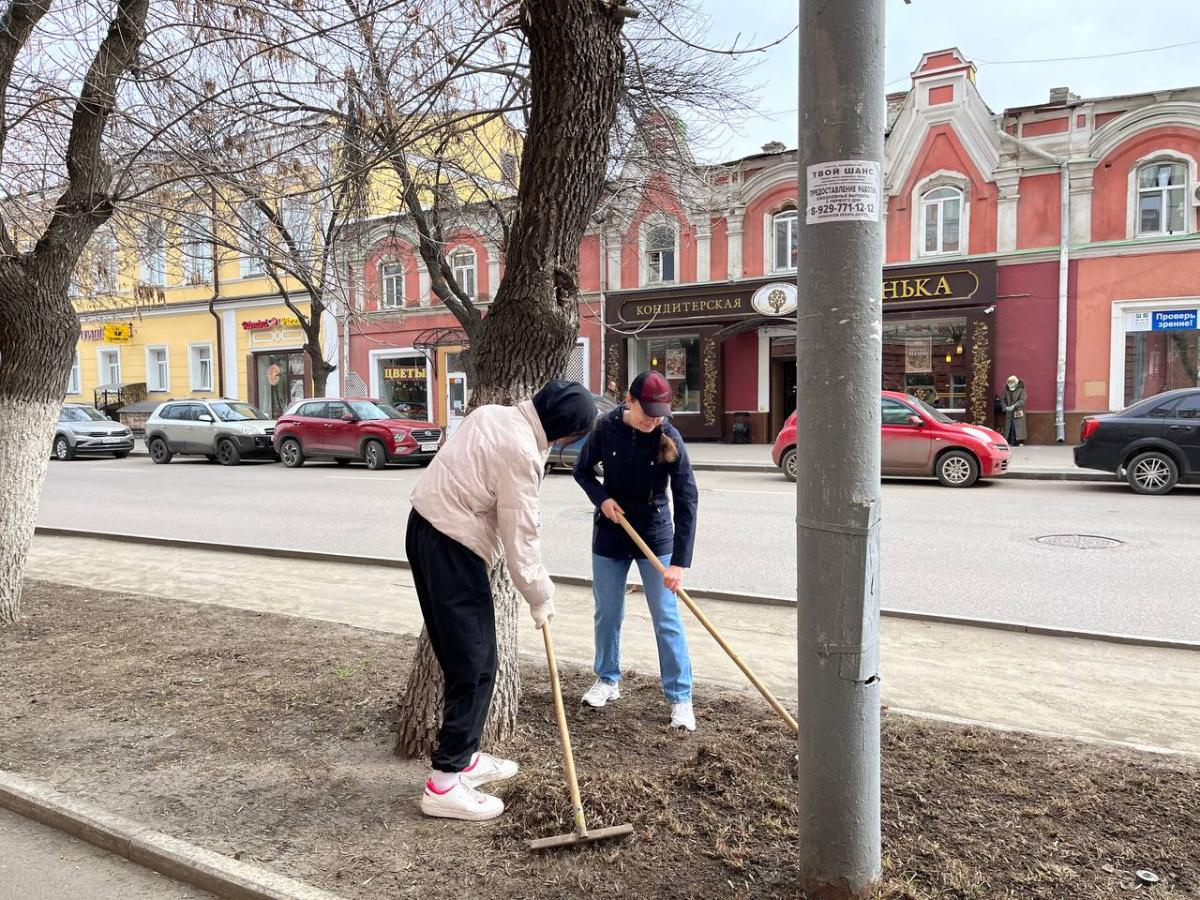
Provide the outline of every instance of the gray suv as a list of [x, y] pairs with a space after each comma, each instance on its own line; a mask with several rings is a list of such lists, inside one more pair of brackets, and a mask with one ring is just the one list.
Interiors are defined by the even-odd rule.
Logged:
[[84, 404], [66, 403], [62, 408], [52, 448], [53, 458], [62, 461], [74, 459], [77, 455], [110, 454], [117, 458], [123, 458], [132, 452], [134, 441], [131, 429], [108, 418], [95, 408]]
[[244, 458], [278, 459], [272, 441], [276, 423], [253, 405], [237, 400], [213, 399], [169, 401], [159, 406], [145, 423], [145, 438], [150, 457], [157, 464], [167, 464], [176, 455], [201, 455], [225, 465], [237, 465]]

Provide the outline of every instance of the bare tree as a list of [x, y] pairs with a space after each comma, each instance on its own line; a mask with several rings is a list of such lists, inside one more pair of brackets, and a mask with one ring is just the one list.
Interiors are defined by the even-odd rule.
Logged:
[[[349, 0], [358, 33], [346, 35], [343, 43], [367, 117], [366, 131], [395, 173], [404, 226], [413, 233], [434, 294], [455, 316], [470, 343], [471, 405], [518, 402], [563, 370], [578, 336], [580, 309], [578, 249], [606, 187], [620, 171], [635, 179], [637, 164], [652, 155], [660, 173], [676, 162], [679, 181], [695, 170], [672, 107], [677, 104], [735, 115], [742, 98], [738, 66], [717, 58], [685, 37], [688, 28], [671, 23], [695, 14], [690, 4], [666, 0], [643, 7], [649, 14], [627, 29], [640, 10], [608, 0], [533, 0], [478, 5], [448, 0], [424, 8], [416, 26], [397, 41], [367, 0]], [[486, 740], [503, 739], [514, 728], [520, 693], [516, 652], [520, 602], [502, 563], [490, 576], [496, 608], [500, 666]], [[421, 641], [400, 705], [397, 754], [418, 756], [428, 752], [436, 735], [442, 691], [440, 672], [427, 641]], [[466, 220], [485, 222], [505, 254], [506, 271], [489, 306], [459, 285], [447, 255], [453, 232]], [[481, 125], [498, 116], [518, 124], [526, 134], [519, 172], [504, 170], [488, 184], [464, 173], [458, 159]], [[465, 177], [472, 181], [466, 204], [459, 189]]]
[[[324, 30], [345, 8], [336, 0], [310, 0], [303, 8], [323, 26], [309, 29], [291, 13], [295, 4], [272, 0], [251, 0], [229, 5], [192, 0], [153, 3], [148, 0], [7, 0], [0, 11], [0, 419], [6, 424], [0, 431], [0, 625], [17, 618], [24, 565], [33, 532], [54, 427], [79, 333], [77, 309], [104, 302], [73, 297], [72, 280], [104, 283], [102, 294], [118, 293], [114, 270], [122, 248], [108, 248], [123, 228], [117, 227], [91, 257], [84, 254], [91, 237], [120, 210], [136, 217], [187, 175], [164, 150], [188, 145], [203, 127], [244, 117], [241, 98], [271, 70], [295, 64], [286, 48]], [[124, 299], [136, 305], [156, 290], [140, 284]], [[225, 76], [219, 85], [211, 76], [224, 62]]]
[[[149, 0], [118, 0], [104, 35], [91, 55], [77, 94], [70, 94], [60, 79], [38, 84], [35, 78], [37, 48], [30, 40], [51, 11], [51, 0], [11, 0], [0, 19], [0, 160], [38, 151], [30, 130], [55, 115], [69, 115], [71, 126], [64, 142], [56, 142], [63, 175], [57, 199], [47, 211], [43, 203], [52, 185], [22, 192], [44, 216], [16, 211], [20, 198], [8, 197], [0, 232], [0, 420], [5, 423], [0, 432], [0, 624], [14, 621], [18, 614], [24, 562], [34, 530], [39, 493], [49, 458], [49, 447], [79, 331], [78, 320], [67, 293], [78, 260], [92, 233], [112, 215], [113, 174], [105, 156], [105, 135], [113, 115], [119, 84], [134, 64], [145, 36]], [[24, 159], [29, 168], [44, 166], [44, 159]], [[47, 22], [52, 29], [65, 24]]]

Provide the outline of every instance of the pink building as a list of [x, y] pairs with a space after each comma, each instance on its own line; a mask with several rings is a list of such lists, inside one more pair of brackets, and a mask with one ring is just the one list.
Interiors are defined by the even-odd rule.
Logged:
[[[1011, 373], [1028, 385], [1030, 440], [1052, 442], [1060, 424], [1068, 441], [1075, 440], [1082, 415], [1113, 409], [1165, 389], [1196, 384], [1200, 344], [1200, 238], [1197, 227], [1200, 144], [1200, 88], [1085, 100], [1055, 88], [1045, 103], [993, 113], [979, 92], [971, 62], [953, 49], [925, 54], [913, 73], [910, 89], [890, 96], [885, 156], [884, 387], [915, 393], [963, 421], [994, 422], [994, 399]], [[653, 171], [626, 172], [636, 201], [605, 202], [600, 223], [583, 241], [580, 266], [584, 323], [570, 374], [599, 392], [608, 377], [624, 383], [641, 368], [657, 367], [676, 387], [676, 425], [690, 439], [730, 440], [741, 421], [755, 441], [769, 441], [809, 386], [796, 384], [794, 331], [797, 204], [797, 157], [780, 144], [768, 144], [759, 154], [682, 175]], [[372, 394], [422, 403], [443, 423], [464, 395], [455, 355], [462, 339], [451, 316], [429, 299], [428, 279], [408, 244], [384, 238], [361, 265], [367, 318], [350, 336], [350, 380]], [[503, 266], [494, 240], [465, 232], [455, 256], [483, 298], [497, 285]], [[1067, 253], [1060, 245], [1066, 211]]]

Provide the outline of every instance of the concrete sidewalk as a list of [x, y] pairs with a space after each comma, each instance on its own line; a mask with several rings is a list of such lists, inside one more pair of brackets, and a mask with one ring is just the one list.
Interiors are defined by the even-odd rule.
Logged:
[[[888, 618], [882, 624], [883, 701], [894, 709], [1085, 739], [1200, 755], [1200, 653]], [[34, 541], [26, 574], [31, 579], [140, 593], [348, 624], [369, 629], [414, 634], [420, 631], [421, 619], [408, 571], [388, 567], [256, 557], [235, 553], [150, 546], [119, 546], [88, 539], [38, 536]], [[704, 611], [771, 689], [782, 697], [796, 697], [796, 618], [792, 609], [704, 600]], [[563, 659], [589, 666], [592, 654], [592, 598], [588, 589], [560, 585], [556, 598], [555, 642]], [[657, 672], [657, 657], [649, 617], [641, 595], [630, 595], [622, 644], [626, 669]], [[698, 679], [745, 688], [741, 673], [685, 610], [684, 617]], [[539, 658], [543, 651], [538, 634], [522, 617], [521, 651]]]

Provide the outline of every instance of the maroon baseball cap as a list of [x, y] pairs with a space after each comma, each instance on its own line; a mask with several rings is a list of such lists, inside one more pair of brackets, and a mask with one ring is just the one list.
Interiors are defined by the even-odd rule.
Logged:
[[653, 417], [668, 417], [671, 413], [671, 405], [674, 393], [667, 379], [660, 373], [654, 370], [649, 370], [638, 375], [633, 381], [629, 390], [630, 395], [638, 401], [647, 415]]

